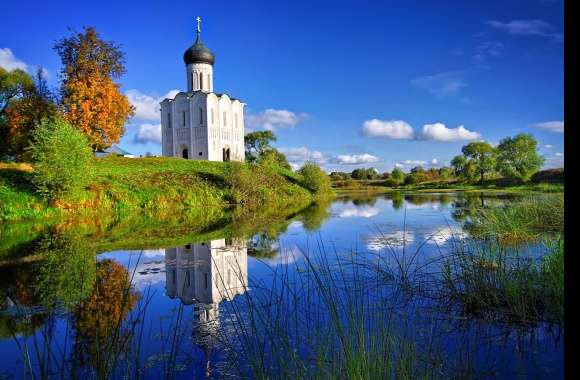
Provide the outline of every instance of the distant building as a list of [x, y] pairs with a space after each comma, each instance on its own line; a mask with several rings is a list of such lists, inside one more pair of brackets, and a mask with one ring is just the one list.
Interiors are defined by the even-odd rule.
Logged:
[[132, 158], [136, 157], [132, 154], [126, 151], [115, 145], [112, 146], [104, 150], [95, 152], [95, 156], [99, 157], [103, 157], [111, 155], [121, 156], [124, 157]]
[[188, 159], [216, 161], [244, 161], [245, 157], [244, 146], [244, 103], [226, 94], [214, 93], [213, 82], [213, 65], [215, 61], [215, 55], [201, 42], [200, 31], [201, 18], [197, 17], [197, 37], [194, 44], [185, 52], [183, 57], [186, 68], [187, 92], [180, 92], [172, 99], [164, 99], [161, 103], [162, 155], [170, 157], [180, 157]]

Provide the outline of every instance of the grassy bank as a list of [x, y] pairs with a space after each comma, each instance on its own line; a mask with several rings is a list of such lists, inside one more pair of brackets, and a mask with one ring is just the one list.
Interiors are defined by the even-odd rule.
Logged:
[[89, 183], [86, 187], [50, 204], [36, 194], [30, 180], [31, 165], [1, 165], [0, 170], [0, 221], [53, 217], [69, 214], [91, 214], [96, 212], [119, 213], [137, 210], [148, 213], [167, 212], [185, 212], [196, 207], [221, 207], [233, 204], [243, 204], [248, 208], [267, 206], [305, 206], [317, 196], [302, 185], [302, 178], [297, 174], [284, 168], [231, 163], [185, 160], [177, 158], [134, 158], [109, 157], [95, 159]]

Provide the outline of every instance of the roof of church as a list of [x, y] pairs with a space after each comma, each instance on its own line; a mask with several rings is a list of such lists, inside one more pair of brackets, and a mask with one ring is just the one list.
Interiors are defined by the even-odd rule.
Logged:
[[183, 58], [186, 65], [194, 63], [205, 63], [213, 65], [215, 61], [215, 55], [202, 43], [200, 35], [201, 35], [200, 26], [201, 19], [198, 16], [197, 20], [198, 24], [196, 33], [197, 35], [195, 43], [189, 48], [185, 51]]
[[223, 96], [224, 95], [228, 96], [232, 101], [236, 101], [242, 102], [240, 99], [232, 97], [232, 96], [226, 93], [218, 93], [199, 90], [194, 90], [196, 91], [185, 92], [181, 91], [174, 96], [174, 98], [166, 98], [161, 102], [168, 101], [173, 101], [178, 95], [183, 94], [187, 95], [192, 96], [197, 93], [208, 94], [213, 94], [217, 96], [219, 98]]

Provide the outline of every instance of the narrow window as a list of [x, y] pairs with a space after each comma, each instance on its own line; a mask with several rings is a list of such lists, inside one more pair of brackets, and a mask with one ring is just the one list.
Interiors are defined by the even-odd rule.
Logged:
[[200, 106], [199, 110], [200, 112], [200, 125], [203, 124], [203, 110]]
[[203, 75], [204, 74], [200, 73], [200, 89], [203, 90]]
[[190, 287], [191, 281], [190, 277], [190, 273], [189, 269], [187, 270], [186, 271], [186, 287]]
[[182, 126], [185, 126], [186, 124], [186, 113], [184, 110], [182, 113]]
[[176, 282], [176, 271], [174, 270], [172, 270], [172, 284], [175, 284]]
[[168, 128], [171, 128], [172, 127], [172, 123], [170, 122], [172, 121], [171, 117], [171, 113], [168, 113]]
[[226, 111], [224, 111], [223, 114], [223, 125], [226, 126], [227, 126], [226, 113]]
[[234, 114], [234, 120], [235, 126], [237, 129], [238, 125], [238, 122], [237, 113]]
[[214, 121], [214, 110], [212, 107], [211, 112], [211, 122], [213, 125]]
[[205, 285], [206, 290], [208, 287], [208, 276], [207, 271], [204, 275]]

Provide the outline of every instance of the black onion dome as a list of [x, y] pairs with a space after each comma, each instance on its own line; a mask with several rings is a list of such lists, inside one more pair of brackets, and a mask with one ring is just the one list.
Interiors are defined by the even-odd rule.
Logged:
[[198, 34], [195, 43], [185, 52], [183, 58], [186, 65], [197, 63], [205, 63], [213, 65], [215, 61], [215, 57], [213, 53], [205, 46], [201, 40], [199, 32]]

